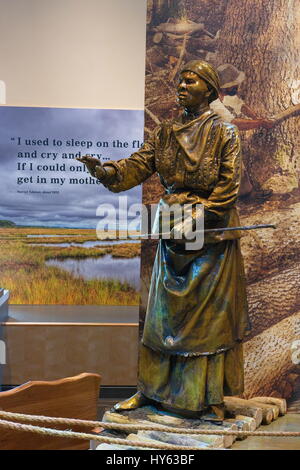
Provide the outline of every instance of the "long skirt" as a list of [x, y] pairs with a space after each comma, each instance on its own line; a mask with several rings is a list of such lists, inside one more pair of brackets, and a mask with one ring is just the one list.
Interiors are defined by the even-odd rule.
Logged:
[[176, 355], [170, 355], [155, 351], [141, 344], [139, 360], [139, 370], [138, 389], [146, 396], [162, 404], [183, 410], [196, 411], [204, 410], [208, 405], [222, 404], [224, 395], [240, 395], [243, 391], [244, 378], [243, 373], [243, 351], [241, 343], [237, 343], [235, 347], [223, 353], [206, 356], [185, 357]]
[[[222, 404], [224, 395], [240, 395], [243, 391], [243, 355], [241, 342], [245, 332], [249, 328], [243, 264], [238, 240], [229, 240], [213, 245], [205, 245], [200, 252], [188, 253], [179, 249], [174, 250], [170, 245], [161, 242], [157, 252], [150, 289], [148, 306], [139, 358], [138, 389], [149, 398], [174, 408], [192, 411], [201, 411], [209, 405]], [[173, 340], [169, 346], [168, 342], [169, 337]]]

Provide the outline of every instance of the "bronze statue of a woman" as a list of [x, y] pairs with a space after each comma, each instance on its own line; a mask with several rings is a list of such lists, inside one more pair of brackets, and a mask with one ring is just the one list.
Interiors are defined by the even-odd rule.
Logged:
[[[145, 324], [140, 348], [138, 378], [138, 392], [131, 398], [115, 405], [115, 410], [131, 409], [144, 405], [150, 401], [182, 414], [193, 413], [202, 419], [221, 421], [224, 417], [223, 395], [240, 395], [243, 391], [243, 358], [241, 342], [248, 326], [248, 319], [244, 271], [239, 242], [240, 232], [232, 231], [209, 233], [205, 238], [203, 248], [193, 251], [187, 251], [184, 245], [173, 240], [160, 240], [154, 264]], [[166, 192], [162, 199], [165, 204], [203, 204], [205, 226], [211, 228], [240, 226], [236, 206], [241, 174], [241, 160], [240, 139], [237, 127], [224, 121], [210, 109], [209, 104], [218, 97], [220, 87], [218, 75], [212, 66], [201, 60], [187, 62], [181, 69], [177, 91], [177, 101], [185, 109], [178, 120], [165, 122], [156, 128], [152, 136], [138, 151], [126, 159], [101, 165], [100, 161], [86, 155], [80, 159], [94, 176], [113, 192], [125, 191], [143, 182], [157, 171]]]

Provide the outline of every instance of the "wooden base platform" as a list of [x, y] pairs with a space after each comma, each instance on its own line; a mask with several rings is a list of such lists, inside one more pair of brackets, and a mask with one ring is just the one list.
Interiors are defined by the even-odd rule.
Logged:
[[[179, 415], [164, 410], [158, 407], [150, 406], [145, 406], [134, 410], [124, 411], [117, 413], [108, 411], [104, 414], [103, 421], [116, 424], [157, 425], [187, 429], [237, 431], [235, 430], [250, 431], [254, 431], [262, 424], [266, 425], [277, 419], [285, 414], [287, 409], [286, 403], [285, 399], [269, 397], [257, 397], [247, 400], [235, 397], [225, 397], [224, 401], [225, 405], [225, 419], [222, 424], [206, 422], [200, 419], [188, 418], [184, 418]], [[205, 435], [183, 434], [155, 430], [147, 431], [142, 430], [133, 432], [126, 432], [101, 430], [99, 435], [125, 439], [124, 445], [104, 444], [97, 445], [96, 450], [139, 450], [140, 448], [131, 446], [129, 441], [138, 441], [149, 444], [153, 443], [158, 444], [171, 444], [179, 446], [188, 446], [201, 449], [206, 448], [227, 449], [231, 448], [236, 438], [235, 436], [221, 435]]]

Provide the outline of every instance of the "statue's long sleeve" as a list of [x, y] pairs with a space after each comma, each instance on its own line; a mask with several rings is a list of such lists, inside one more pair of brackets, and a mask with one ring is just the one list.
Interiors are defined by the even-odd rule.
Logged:
[[219, 173], [219, 179], [217, 184], [205, 203], [205, 208], [210, 212], [212, 212], [219, 216], [221, 216], [235, 205], [238, 195], [241, 177], [241, 149], [239, 132], [236, 126], [232, 125], [227, 128], [225, 139], [226, 141], [221, 154], [221, 161]]
[[133, 153], [130, 157], [116, 161], [111, 161], [105, 164], [103, 168], [112, 167], [116, 170], [115, 176], [103, 184], [112, 192], [119, 192], [128, 190], [142, 183], [156, 171], [155, 160], [156, 139], [159, 130], [155, 130], [153, 135], [137, 152]]

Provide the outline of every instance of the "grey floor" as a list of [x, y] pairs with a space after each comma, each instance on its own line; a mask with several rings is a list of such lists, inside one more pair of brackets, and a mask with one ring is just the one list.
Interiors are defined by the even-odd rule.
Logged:
[[[249, 437], [243, 441], [235, 441], [233, 448], [235, 450], [300, 450], [300, 437]], [[284, 416], [279, 418], [268, 426], [261, 426], [258, 430], [267, 431], [277, 431], [294, 432], [292, 431], [300, 432], [300, 381], [297, 382], [293, 395], [288, 402], [288, 413]]]
[[[231, 449], [235, 450], [300, 450], [300, 437], [249, 437], [242, 441], [236, 441]], [[300, 413], [296, 414], [294, 413], [289, 413], [284, 416], [279, 418], [268, 426], [262, 426], [258, 429], [261, 431], [286, 431], [291, 432], [295, 431], [300, 432]]]
[[[300, 450], [300, 437], [249, 437], [242, 441], [236, 441], [231, 449], [235, 450]], [[279, 418], [268, 426], [262, 426], [258, 429], [261, 431], [286, 431], [291, 432], [295, 431], [300, 432], [300, 413], [289, 413], [284, 416]]]

